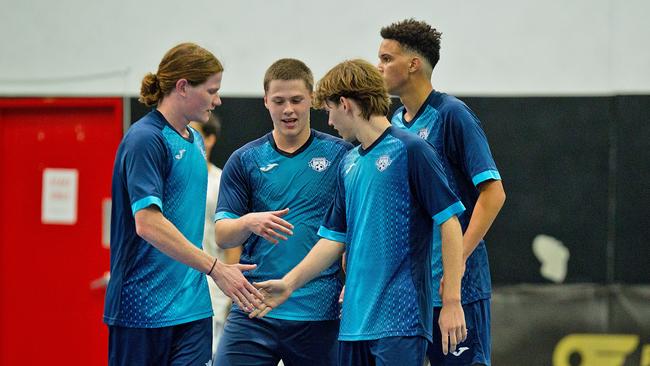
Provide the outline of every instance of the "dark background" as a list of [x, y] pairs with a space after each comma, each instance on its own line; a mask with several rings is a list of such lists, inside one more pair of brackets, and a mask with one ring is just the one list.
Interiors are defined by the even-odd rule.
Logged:
[[[566, 283], [625, 284], [650, 283], [650, 247], [646, 243], [650, 230], [650, 96], [613, 96], [606, 97], [461, 97], [479, 116], [487, 135], [507, 193], [507, 202], [486, 238], [491, 264], [491, 272], [495, 285], [550, 282], [539, 274], [540, 263], [533, 254], [531, 245], [534, 237], [540, 234], [550, 235], [563, 242], [570, 252]], [[249, 98], [223, 98], [223, 105], [215, 111], [222, 122], [222, 135], [210, 159], [221, 167], [235, 149], [271, 130], [272, 124], [261, 97]], [[320, 111], [312, 111], [312, 127], [336, 135], [335, 131], [327, 126], [326, 115]], [[131, 117], [134, 122], [149, 110], [131, 98]]]

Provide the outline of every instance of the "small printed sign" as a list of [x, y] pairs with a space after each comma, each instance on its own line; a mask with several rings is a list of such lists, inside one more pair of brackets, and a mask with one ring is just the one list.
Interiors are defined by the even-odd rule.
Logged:
[[42, 212], [41, 219], [43, 224], [51, 224], [74, 225], [77, 221], [78, 181], [78, 170], [74, 169], [63, 169], [47, 168], [43, 170], [42, 207]]

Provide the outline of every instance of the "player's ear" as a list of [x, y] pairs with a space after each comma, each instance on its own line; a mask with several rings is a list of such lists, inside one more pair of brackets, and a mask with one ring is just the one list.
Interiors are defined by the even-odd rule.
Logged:
[[409, 72], [413, 73], [416, 72], [421, 69], [422, 65], [422, 60], [418, 57], [412, 57], [411, 60], [409, 67]]
[[179, 79], [176, 83], [175, 88], [178, 93], [183, 96], [185, 96], [187, 92], [187, 89], [189, 85], [188, 81], [185, 79]]

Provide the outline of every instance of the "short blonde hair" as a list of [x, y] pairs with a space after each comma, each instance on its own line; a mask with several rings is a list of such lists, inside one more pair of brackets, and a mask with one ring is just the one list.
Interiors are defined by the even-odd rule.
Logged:
[[340, 97], [344, 97], [354, 99], [358, 104], [361, 109], [361, 113], [362, 117], [368, 120], [373, 115], [380, 115], [384, 116], [388, 113], [391, 102], [382, 76], [375, 66], [364, 60], [359, 59], [343, 61], [327, 72], [325, 76], [317, 82], [313, 104], [314, 108], [324, 109], [326, 102], [331, 102], [338, 106]]
[[265, 93], [268, 92], [271, 81], [276, 80], [303, 80], [307, 89], [311, 92], [313, 91], [313, 76], [312, 72], [306, 64], [299, 60], [290, 58], [283, 58], [273, 63], [267, 70], [264, 77], [264, 82], [263, 84]]

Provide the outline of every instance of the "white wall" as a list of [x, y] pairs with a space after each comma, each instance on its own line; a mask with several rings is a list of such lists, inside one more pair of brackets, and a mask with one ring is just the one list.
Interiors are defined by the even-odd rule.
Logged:
[[452, 1], [424, 0], [376, 1], [336, 0], [323, 1], [295, 0], [132, 0], [0, 0], [0, 95], [138, 95], [141, 77], [148, 71], [155, 71], [164, 52], [180, 41], [194, 41], [213, 51], [225, 65], [223, 96], [249, 96], [262, 94], [261, 80], [266, 67], [280, 57], [298, 57], [312, 67], [317, 78], [342, 59], [361, 57], [375, 62], [381, 26], [408, 17], [426, 20], [443, 32], [442, 59], [434, 73], [434, 86], [438, 89], [465, 95], [605, 95], [623, 93], [650, 93], [650, 0], [534, 0]]

